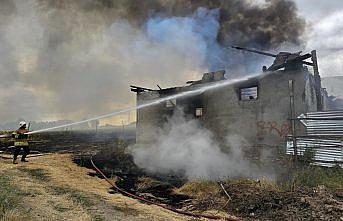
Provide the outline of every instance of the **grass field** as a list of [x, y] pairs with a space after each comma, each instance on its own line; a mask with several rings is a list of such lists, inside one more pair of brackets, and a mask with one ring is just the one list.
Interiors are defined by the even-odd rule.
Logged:
[[143, 204], [137, 201], [119, 194], [109, 194], [110, 186], [103, 180], [97, 177], [93, 177], [88, 175], [92, 170], [80, 167], [73, 163], [70, 154], [53, 154], [40, 157], [31, 158], [29, 163], [20, 163], [17, 165], [13, 165], [10, 159], [6, 160], [0, 158], [0, 221], [61, 220], [91, 221], [110, 220], [189, 220], [188, 218], [154, 206]]

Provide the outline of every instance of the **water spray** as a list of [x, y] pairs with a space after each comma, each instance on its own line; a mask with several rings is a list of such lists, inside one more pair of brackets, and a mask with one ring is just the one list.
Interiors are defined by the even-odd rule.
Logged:
[[135, 106], [120, 110], [110, 113], [94, 117], [80, 121], [62, 125], [48, 128], [29, 132], [26, 134], [34, 134], [62, 128], [64, 128], [85, 123], [90, 122], [96, 120], [107, 118], [125, 113], [133, 111], [160, 104], [160, 103], [180, 98], [194, 96], [210, 90], [217, 89], [229, 85], [248, 80], [253, 78], [265, 76], [267, 73], [259, 74], [255, 74], [243, 77], [232, 79], [224, 80], [207, 85], [203, 86], [187, 91], [182, 92], [172, 95], [157, 99]]

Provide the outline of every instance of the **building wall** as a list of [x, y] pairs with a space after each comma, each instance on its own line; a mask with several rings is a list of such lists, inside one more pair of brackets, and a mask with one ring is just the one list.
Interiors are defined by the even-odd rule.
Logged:
[[[197, 97], [196, 101], [192, 102], [192, 98], [185, 100], [178, 100], [176, 105], [183, 105], [187, 110], [188, 114], [198, 106], [203, 108], [203, 115], [201, 119], [204, 126], [213, 132], [214, 136], [225, 145], [225, 139], [232, 135], [238, 135], [244, 138], [247, 142], [253, 146], [276, 146], [285, 141], [285, 136], [291, 132], [291, 128], [289, 119], [290, 115], [289, 80], [294, 80], [295, 106], [296, 116], [307, 112], [316, 110], [316, 98], [314, 90], [313, 76], [305, 70], [294, 72], [278, 71], [258, 78], [226, 86], [222, 88], [204, 92], [202, 95]], [[172, 115], [174, 108], [166, 108], [166, 104], [160, 104], [137, 111], [137, 130], [136, 135], [138, 144], [148, 144], [154, 142], [158, 128], [161, 128], [166, 121], [167, 117]], [[165, 93], [161, 94], [157, 91], [149, 92], [142, 92], [137, 95], [137, 105], [153, 99], [201, 86], [199, 84], [186, 87], [176, 88]], [[245, 87], [258, 85], [258, 98], [255, 100], [240, 100], [239, 90]], [[297, 128], [298, 132], [301, 132], [302, 128]]]
[[[163, 127], [163, 124], [165, 121], [164, 117], [165, 113], [164, 104], [160, 104], [153, 106], [147, 107], [143, 109], [137, 110], [136, 136], [136, 142], [140, 144], [148, 144], [154, 141], [156, 135], [157, 129]], [[139, 105], [149, 101], [160, 97], [160, 94], [157, 92], [144, 92], [137, 94], [137, 105]]]
[[[276, 146], [283, 142], [285, 137], [291, 132], [291, 128], [289, 119], [290, 113], [289, 80], [294, 80], [295, 106], [296, 116], [307, 111], [316, 109], [316, 104], [313, 86], [311, 82], [312, 76], [307, 72], [302, 72], [298, 73], [279, 71], [261, 78], [248, 82], [244, 82], [217, 90], [208, 92], [204, 95], [206, 111], [205, 112], [205, 124], [221, 141], [229, 135], [237, 134], [243, 137], [253, 145], [261, 145]], [[258, 85], [258, 99], [245, 101], [239, 99], [239, 88], [248, 86], [251, 85]]]

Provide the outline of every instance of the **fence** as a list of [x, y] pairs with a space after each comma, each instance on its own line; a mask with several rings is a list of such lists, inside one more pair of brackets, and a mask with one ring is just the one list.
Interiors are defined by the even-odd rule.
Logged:
[[[299, 120], [304, 126], [306, 130], [306, 135], [296, 137], [297, 155], [303, 155], [306, 150], [312, 150], [314, 154], [314, 162], [313, 164], [322, 166], [331, 167], [335, 165], [339, 165], [343, 168], [343, 111], [326, 111], [324, 112], [312, 112], [305, 114], [300, 115], [297, 120]], [[286, 154], [294, 154], [294, 149], [293, 140], [291, 136], [287, 141], [287, 145]]]

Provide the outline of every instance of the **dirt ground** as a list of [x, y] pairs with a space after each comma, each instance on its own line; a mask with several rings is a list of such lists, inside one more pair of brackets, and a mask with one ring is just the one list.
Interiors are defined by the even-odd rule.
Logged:
[[95, 176], [89, 176], [88, 173], [95, 173], [92, 170], [78, 166], [72, 162], [72, 156], [68, 154], [53, 154], [33, 158], [29, 158], [30, 162], [13, 165], [10, 159], [0, 159], [0, 177], [9, 177], [10, 185], [25, 193], [20, 196], [19, 204], [15, 209], [6, 211], [2, 220], [98, 220], [195, 220], [174, 213], [153, 205], [147, 205], [119, 194], [110, 194], [109, 191], [110, 186], [106, 181]]
[[[302, 185], [299, 184], [299, 179], [292, 180], [294, 177], [280, 184], [270, 180], [230, 179], [222, 181], [222, 185], [229, 195], [230, 200], [217, 182], [200, 180], [198, 181], [188, 181], [178, 177], [167, 175], [150, 174], [143, 170], [136, 167], [131, 156], [125, 149], [125, 145], [119, 145], [115, 148], [105, 148], [95, 154], [93, 158], [96, 162], [108, 176], [116, 176], [121, 178], [116, 181], [118, 186], [127, 191], [159, 203], [167, 204], [175, 208], [200, 213], [214, 212], [221, 215], [230, 214], [245, 220], [343, 220], [343, 192], [341, 180], [342, 180], [342, 170], [330, 169], [330, 176], [312, 176], [301, 173], [298, 175], [304, 179], [308, 179], [307, 182], [301, 181]], [[90, 168], [89, 156], [85, 155], [86, 156], [77, 160], [79, 165]], [[321, 168], [313, 168], [304, 170], [314, 174], [318, 170], [323, 172]], [[309, 186], [311, 179], [318, 180]], [[316, 182], [322, 179], [325, 179], [325, 182]], [[332, 178], [335, 182], [326, 182]], [[292, 184], [290, 189], [285, 184]], [[331, 186], [324, 186], [331, 183]]]
[[[308, 185], [312, 182], [306, 182], [302, 181], [304, 185], [299, 185], [299, 178], [292, 181], [294, 177], [287, 181], [280, 183], [266, 179], [259, 180], [243, 179], [228, 179], [221, 182], [225, 190], [230, 197], [225, 194], [223, 190], [217, 182], [200, 180], [196, 181], [190, 181], [184, 180], [179, 177], [167, 176], [160, 176], [156, 174], [149, 174], [134, 166], [132, 157], [124, 149], [116, 147], [116, 149], [100, 151], [93, 157], [107, 174], [117, 176], [122, 178], [117, 181], [117, 185], [129, 192], [131, 192], [157, 202], [167, 204], [175, 208], [179, 208], [190, 211], [200, 212], [216, 211], [217, 213], [234, 215], [246, 220], [343, 220], [343, 192], [341, 180], [342, 170], [334, 169], [330, 169], [330, 176], [310, 176], [303, 173], [298, 174], [304, 179], [317, 179], [312, 186]], [[87, 157], [78, 163], [86, 167], [90, 167]], [[313, 173], [318, 170], [323, 172], [321, 168], [314, 168], [304, 170]], [[292, 188], [289, 189], [285, 184], [292, 184]], [[326, 179], [325, 182], [317, 182], [321, 179]], [[335, 182], [327, 182], [331, 179]]]
[[[221, 181], [230, 198], [226, 195], [218, 183], [214, 181], [188, 181], [173, 175], [148, 174], [134, 164], [132, 157], [127, 151], [127, 145], [134, 140], [124, 142], [120, 139], [113, 138], [112, 134], [100, 134], [93, 137], [85, 134], [63, 134], [63, 140], [53, 134], [47, 134], [41, 138], [43, 142], [33, 145], [33, 150], [49, 154], [29, 159], [29, 163], [12, 164], [11, 156], [7, 155], [8, 159], [0, 159], [0, 221], [43, 220], [134, 220], [197, 220], [197, 219], [175, 213], [153, 205], [149, 205], [115, 192], [105, 180], [98, 177], [90, 164], [90, 154], [98, 165], [109, 177], [117, 177], [116, 184], [122, 189], [155, 202], [191, 212], [224, 216], [233, 215], [244, 220], [332, 220], [343, 221], [343, 207], [342, 170], [329, 176], [312, 176], [315, 172], [315, 168], [308, 170], [309, 174], [301, 173], [299, 177], [305, 185], [290, 189], [281, 187], [275, 183], [265, 180], [234, 179]], [[311, 183], [319, 178], [322, 182]]]
[[168, 204], [185, 210], [199, 212], [215, 211], [225, 213], [239, 217], [244, 220], [321, 220], [325, 221], [338, 220], [343, 221], [343, 191], [338, 189], [329, 189], [324, 186], [319, 186], [312, 188], [301, 188], [291, 191], [281, 189], [276, 184], [266, 180], [259, 181], [246, 179], [236, 180], [226, 180], [221, 183], [228, 195], [227, 196], [216, 181], [189, 181], [178, 187], [172, 186], [170, 184], [148, 177], [140, 177], [132, 184], [131, 182], [127, 187], [122, 183], [122, 188], [135, 193], [151, 200]]

